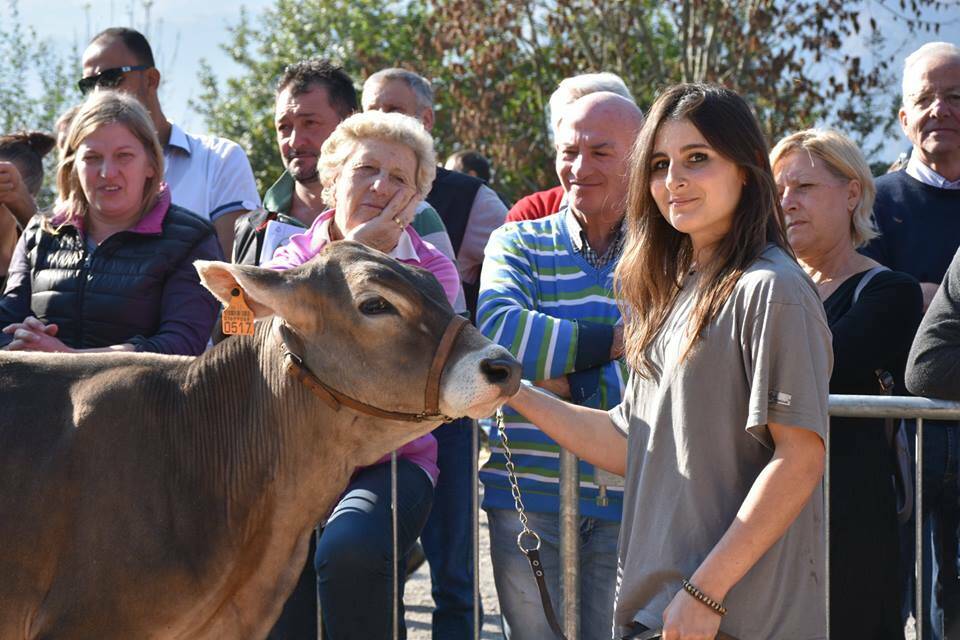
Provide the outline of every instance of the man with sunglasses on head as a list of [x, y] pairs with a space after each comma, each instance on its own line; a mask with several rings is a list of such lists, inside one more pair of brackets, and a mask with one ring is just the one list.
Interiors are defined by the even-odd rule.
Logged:
[[101, 89], [123, 91], [137, 98], [149, 111], [164, 149], [165, 179], [170, 188], [173, 202], [214, 224], [225, 257], [230, 255], [234, 236], [234, 222], [245, 212], [259, 207], [260, 201], [251, 166], [244, 151], [235, 143], [223, 138], [190, 134], [168, 120], [162, 111], [158, 96], [161, 75], [155, 64], [151, 48], [145, 37], [136, 30], [120, 27], [105, 29], [93, 38], [83, 54], [82, 63], [83, 75], [78, 84], [83, 95]]

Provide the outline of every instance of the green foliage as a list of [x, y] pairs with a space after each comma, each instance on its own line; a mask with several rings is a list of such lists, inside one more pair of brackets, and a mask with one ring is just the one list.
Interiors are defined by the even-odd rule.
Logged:
[[[647, 108], [660, 88], [674, 82], [717, 82], [738, 91], [753, 104], [771, 144], [788, 132], [826, 122], [848, 132], [861, 145], [872, 135], [892, 133], [895, 83], [889, 60], [879, 55], [884, 43], [874, 19], [866, 20], [868, 2], [753, 0], [426, 0], [422, 2], [377, 2], [373, 0], [276, 0], [276, 4], [254, 20], [244, 11], [224, 48], [244, 70], [238, 77], [221, 80], [206, 66], [201, 76], [205, 93], [192, 105], [204, 115], [210, 130], [243, 142], [263, 189], [282, 172], [272, 129], [273, 89], [284, 64], [307, 57], [326, 57], [340, 63], [359, 84], [371, 72], [390, 65], [411, 68], [434, 82], [437, 120], [433, 131], [440, 157], [463, 148], [475, 148], [492, 160], [496, 188], [511, 199], [556, 183], [546, 107], [551, 93], [563, 77], [594, 71], [612, 71], [623, 77], [641, 106]], [[870, 7], [883, 7], [911, 30], [938, 28], [916, 19], [905, 19], [884, 0], [871, 0]], [[924, 7], [944, 4], [938, 0], [898, 0], [901, 7], [918, 16]], [[847, 54], [843, 43], [862, 34], [866, 56]]]
[[[60, 114], [80, 98], [74, 83], [75, 79], [67, 71], [79, 66], [58, 51], [52, 42], [40, 38], [35, 30], [22, 24], [17, 0], [7, 0], [4, 6], [0, 6], [0, 59], [7, 61], [0, 76], [0, 133], [10, 133], [23, 130], [38, 130], [51, 133]], [[56, 162], [55, 153], [47, 155], [45, 166], [45, 184], [49, 185]], [[45, 186], [38, 199], [41, 206], [48, 206], [52, 203], [53, 195], [49, 187]]]
[[245, 70], [240, 76], [227, 79], [222, 85], [211, 67], [204, 63], [200, 75], [202, 94], [190, 104], [204, 117], [210, 130], [240, 143], [247, 151], [262, 193], [283, 173], [273, 126], [274, 91], [285, 65], [303, 59], [323, 56], [341, 65], [353, 78], [360, 80], [378, 69], [418, 58], [417, 42], [424, 36], [424, 14], [415, 6], [404, 3], [369, 0], [327, 0], [305, 3], [294, 0], [278, 0], [276, 5], [252, 21], [250, 15], [242, 8], [238, 23], [230, 29], [230, 42], [223, 46], [224, 51]]

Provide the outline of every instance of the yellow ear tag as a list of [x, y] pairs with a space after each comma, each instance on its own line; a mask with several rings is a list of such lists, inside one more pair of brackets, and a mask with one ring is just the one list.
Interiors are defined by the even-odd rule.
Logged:
[[222, 330], [225, 335], [243, 335], [250, 336], [254, 335], [254, 314], [250, 309], [245, 300], [242, 292], [238, 287], [231, 290], [231, 299], [227, 307], [223, 310], [221, 318], [222, 322]]

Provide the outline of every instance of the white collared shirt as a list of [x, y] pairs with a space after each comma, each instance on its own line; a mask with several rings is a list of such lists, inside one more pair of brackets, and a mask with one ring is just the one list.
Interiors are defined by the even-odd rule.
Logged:
[[241, 147], [232, 141], [220, 137], [189, 134], [172, 122], [170, 141], [164, 146], [165, 180], [170, 187], [173, 203], [203, 218], [212, 222], [225, 213], [241, 210], [254, 210], [260, 206], [260, 199], [249, 160]]
[[912, 152], [905, 171], [909, 176], [927, 185], [943, 189], [955, 190], [960, 189], [960, 179], [953, 181], [948, 180], [922, 162], [915, 148]]

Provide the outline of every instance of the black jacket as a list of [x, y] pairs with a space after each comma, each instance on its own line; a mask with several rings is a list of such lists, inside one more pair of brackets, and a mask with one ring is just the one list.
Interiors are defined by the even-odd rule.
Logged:
[[[91, 252], [77, 227], [64, 224], [56, 234], [44, 228], [41, 215], [35, 216], [26, 229], [11, 263], [10, 283], [0, 303], [0, 325], [21, 322], [28, 314], [59, 327], [57, 337], [69, 347], [92, 348], [131, 342], [139, 350], [164, 353], [197, 354], [205, 349], [219, 306], [215, 299], [201, 284], [192, 263], [196, 259], [222, 259], [214, 229], [211, 224], [176, 206], [170, 206], [163, 219], [160, 234], [127, 230], [112, 235]], [[0, 346], [10, 343], [12, 336], [1, 334]]]

